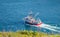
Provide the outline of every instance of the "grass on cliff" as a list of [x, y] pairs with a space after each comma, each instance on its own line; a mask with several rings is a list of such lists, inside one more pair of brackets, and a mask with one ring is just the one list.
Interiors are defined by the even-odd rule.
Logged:
[[48, 34], [40, 32], [26, 31], [24, 30], [25, 31], [20, 31], [14, 32], [10, 31], [12, 32], [0, 32], [0, 37], [60, 37], [60, 35], [58, 34]]

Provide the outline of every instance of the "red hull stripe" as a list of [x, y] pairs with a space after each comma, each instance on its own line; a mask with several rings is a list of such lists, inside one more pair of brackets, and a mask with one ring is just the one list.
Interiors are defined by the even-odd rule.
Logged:
[[42, 24], [43, 23], [39, 23], [39, 24], [36, 25], [38, 26]]

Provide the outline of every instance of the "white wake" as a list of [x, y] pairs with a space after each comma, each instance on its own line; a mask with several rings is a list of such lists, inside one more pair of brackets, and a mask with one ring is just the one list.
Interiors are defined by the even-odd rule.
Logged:
[[52, 26], [47, 24], [43, 24], [39, 26], [39, 27], [48, 29], [56, 32], [60, 32], [59, 29], [60, 31], [60, 27]]
[[[31, 26], [35, 26], [36, 27], [48, 29], [52, 31], [59, 32], [60, 34], [60, 27], [53, 26], [46, 24], [42, 24], [38, 26], [34, 25], [30, 25]], [[26, 24], [28, 25], [30, 24]]]

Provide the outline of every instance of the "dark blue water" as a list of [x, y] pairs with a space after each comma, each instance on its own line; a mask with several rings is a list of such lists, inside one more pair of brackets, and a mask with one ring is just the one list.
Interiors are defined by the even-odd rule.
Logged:
[[[4, 30], [7, 31], [12, 31], [23, 30], [27, 29], [25, 30], [33, 30], [43, 31], [45, 29], [41, 29], [39, 30], [39, 28], [32, 27], [26, 26], [25, 25], [22, 20], [25, 16], [28, 16], [26, 15], [30, 12], [28, 11], [32, 11], [35, 15], [38, 11], [40, 14], [38, 16], [42, 21], [43, 22], [47, 24], [49, 24], [54, 26], [58, 25], [56, 26], [60, 27], [60, 0], [0, 0], [0, 31]], [[46, 30], [46, 32], [51, 32], [53, 31]]]

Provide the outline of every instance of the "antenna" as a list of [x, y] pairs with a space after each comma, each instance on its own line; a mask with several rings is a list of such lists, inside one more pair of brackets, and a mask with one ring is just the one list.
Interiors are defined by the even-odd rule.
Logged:
[[40, 14], [38, 13], [36, 13], [34, 17], [35, 17]]
[[33, 16], [33, 14], [31, 10], [28, 14], [29, 16]]

